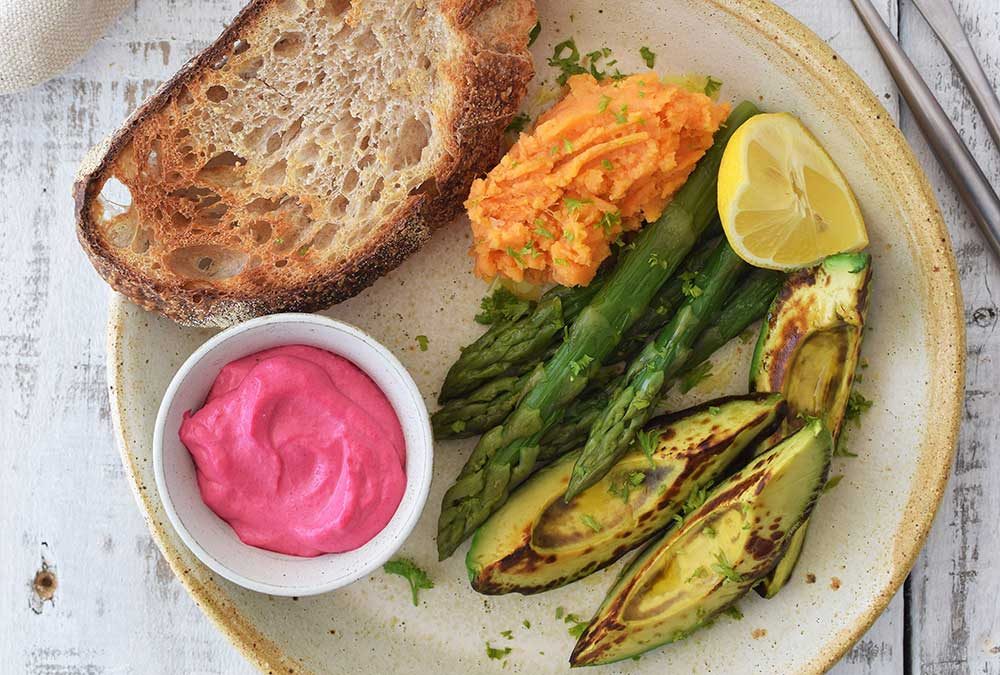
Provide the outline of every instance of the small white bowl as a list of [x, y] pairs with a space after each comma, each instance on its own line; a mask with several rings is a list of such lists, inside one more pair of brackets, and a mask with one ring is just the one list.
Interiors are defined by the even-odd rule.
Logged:
[[[398, 550], [413, 529], [426, 502], [431, 479], [433, 446], [430, 424], [422, 396], [407, 371], [389, 350], [355, 327], [319, 315], [290, 313], [262, 317], [231, 327], [208, 340], [188, 358], [171, 381], [162, 401], [155, 425], [153, 449], [156, 484], [167, 515], [183, 541], [202, 562], [224, 578], [251, 590], [279, 596], [305, 596], [327, 592], [345, 586], [378, 568]], [[229, 362], [269, 348], [297, 344], [315, 346], [347, 358], [369, 375], [388, 397], [402, 425], [406, 446], [406, 486], [399, 508], [384, 529], [363, 547], [352, 551], [309, 558], [284, 555], [244, 544], [230, 527], [203, 502], [197, 485], [195, 463], [178, 435], [183, 413], [201, 407], [218, 372]]]

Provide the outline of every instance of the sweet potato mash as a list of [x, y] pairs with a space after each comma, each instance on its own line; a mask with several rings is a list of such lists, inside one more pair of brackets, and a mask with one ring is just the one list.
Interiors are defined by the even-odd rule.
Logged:
[[639, 228], [642, 222], [655, 220], [712, 143], [714, 133], [728, 113], [728, 105], [714, 103], [709, 97], [662, 81], [653, 71], [617, 79], [597, 80], [589, 74], [570, 77], [568, 94], [537, 120], [534, 130], [523, 135], [487, 177], [474, 181], [466, 207], [471, 220], [476, 274], [488, 280], [500, 275], [514, 280], [541, 283], [552, 281], [567, 286], [588, 284], [622, 232]]

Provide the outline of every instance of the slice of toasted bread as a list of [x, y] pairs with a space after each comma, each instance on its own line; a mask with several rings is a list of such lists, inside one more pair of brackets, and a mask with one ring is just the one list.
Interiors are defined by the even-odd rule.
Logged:
[[75, 188], [78, 236], [96, 269], [114, 288], [142, 306], [190, 325], [221, 326], [275, 311], [309, 311], [326, 307], [360, 292], [418, 248], [433, 228], [455, 216], [473, 178], [497, 162], [504, 129], [519, 105], [533, 71], [526, 44], [535, 17], [534, 0], [254, 0], [212, 46], [191, 61], [85, 161]]

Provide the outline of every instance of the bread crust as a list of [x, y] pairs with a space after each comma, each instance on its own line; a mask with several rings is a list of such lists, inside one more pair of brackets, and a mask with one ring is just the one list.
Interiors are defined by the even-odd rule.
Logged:
[[536, 20], [534, 0], [442, 0], [439, 9], [463, 42], [462, 57], [442, 65], [442, 77], [450, 81], [455, 91], [445, 121], [451, 133], [446, 140], [447, 150], [421, 189], [404, 199], [384, 222], [334, 268], [311, 276], [303, 282], [262, 292], [242, 292], [211, 287], [189, 288], [178, 279], [176, 283], [157, 282], [118, 258], [102, 243], [92, 215], [94, 204], [121, 153], [138, 127], [165, 109], [175, 92], [228, 54], [231, 44], [279, 0], [252, 0], [212, 44], [186, 64], [133, 113], [118, 131], [86, 161], [73, 187], [78, 239], [96, 270], [116, 290], [147, 310], [158, 312], [184, 325], [223, 327], [260, 315], [284, 311], [315, 311], [350, 298], [401, 263], [430, 237], [434, 228], [448, 222], [460, 211], [472, 180], [496, 164], [501, 153], [504, 129], [519, 107], [534, 71], [527, 47], [527, 33]]

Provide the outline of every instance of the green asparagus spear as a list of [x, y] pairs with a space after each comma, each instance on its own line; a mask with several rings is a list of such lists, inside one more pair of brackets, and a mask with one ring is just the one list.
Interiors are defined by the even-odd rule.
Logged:
[[579, 398], [569, 405], [562, 420], [543, 435], [538, 456], [538, 463], [547, 463], [582, 446], [586, 440], [590, 429], [606, 405], [609, 399], [606, 391], [597, 391]]
[[[613, 362], [630, 359], [640, 351], [651, 337], [671, 319], [675, 311], [683, 302], [685, 298], [683, 291], [685, 282], [680, 274], [670, 279], [660, 290], [654, 298], [646, 312], [640, 317], [624, 336], [608, 361]], [[718, 242], [713, 241], [691, 253], [684, 265], [686, 271], [696, 273], [701, 270]]]
[[685, 363], [693, 344], [707, 324], [712, 315], [722, 307], [724, 301], [747, 266], [726, 242], [721, 242], [713, 253], [702, 272], [697, 275], [688, 290], [688, 299], [671, 320], [630, 365], [621, 385], [611, 394], [610, 401], [592, 428], [583, 451], [574, 466], [565, 497], [567, 502], [603, 477], [611, 466], [625, 453], [639, 431], [648, 420], [666, 389], [665, 385]]
[[437, 544], [440, 559], [448, 557], [468, 535], [506, 501], [509, 493], [533, 471], [543, 434], [559, 421], [566, 408], [585, 388], [589, 378], [616, 347], [623, 334], [645, 310], [656, 291], [668, 279], [714, 217], [718, 169], [726, 143], [736, 129], [758, 111], [750, 102], [737, 105], [710, 149], [657, 221], [647, 225], [599, 292], [573, 323], [568, 337], [545, 366], [543, 378], [530, 389], [506, 421], [490, 430], [481, 438], [453, 486], [445, 493], [439, 518]]
[[438, 440], [466, 438], [478, 435], [502, 422], [513, 409], [524, 390], [532, 373], [527, 373], [520, 376], [506, 376], [491, 380], [463, 398], [450, 401], [430, 416], [434, 437]]
[[[710, 325], [702, 333], [677, 376], [681, 376], [706, 359], [749, 326], [764, 316], [774, 297], [783, 282], [784, 274], [768, 270], [755, 270], [740, 282], [740, 286], [726, 301], [725, 307], [710, 321]], [[586, 394], [572, 403], [568, 408], [563, 420], [544, 435], [539, 453], [539, 460], [547, 462], [581, 446], [585, 441], [591, 428], [610, 398], [604, 387], [592, 393]], [[615, 382], [606, 388], [613, 391], [616, 387]]]
[[[723, 309], [714, 316], [696, 342], [678, 377], [688, 372], [764, 315], [785, 276], [779, 272], [757, 269], [740, 282], [739, 287], [726, 301]], [[481, 434], [503, 421], [516, 405], [532, 374], [528, 373], [519, 377], [502, 377], [489, 382], [465, 397], [448, 403], [431, 416], [435, 438], [440, 440], [472, 437]], [[607, 365], [592, 379], [587, 392], [568, 406], [563, 419], [542, 437], [539, 461], [546, 462], [582, 445], [587, 437], [590, 427], [607, 401], [605, 390], [614, 390], [614, 384], [608, 384], [621, 369]], [[622, 355], [626, 361], [630, 359], [644, 346], [645, 342], [635, 344], [633, 352]]]
[[532, 311], [514, 320], [495, 324], [475, 341], [463, 349], [460, 356], [448, 371], [439, 396], [439, 402], [444, 403], [474, 391], [480, 386], [496, 378], [522, 374], [531, 371], [561, 335], [563, 327], [571, 322], [598, 292], [606, 277], [608, 267], [603, 265], [601, 271], [587, 287], [556, 287], [546, 292]]
[[[503, 377], [490, 381], [465, 397], [449, 402], [430, 416], [435, 439], [440, 440], [464, 438], [480, 435], [503, 421], [514, 408], [521, 397], [542, 375], [542, 365], [540, 362], [533, 371], [520, 376]], [[588, 385], [591, 390], [603, 387], [622, 372], [623, 368], [617, 364], [601, 368]], [[571, 415], [572, 405], [567, 411], [567, 415]]]
[[[527, 385], [530, 373], [528, 369], [541, 363], [553, 354], [561, 341], [560, 333], [552, 338], [553, 344], [545, 354], [535, 362], [519, 364], [527, 371], [519, 376], [514, 374], [504, 375], [487, 381], [461, 397], [450, 400], [431, 416], [434, 437], [439, 440], [465, 438], [480, 435], [503, 421], [516, 405]], [[682, 281], [672, 279], [662, 288], [644, 314], [629, 331], [607, 362], [612, 363], [629, 360], [641, 350], [650, 336], [667, 322], [675, 309], [683, 300]], [[563, 304], [563, 318], [579, 315], [579, 304], [584, 295], [576, 288], [558, 287], [547, 293], [547, 297], [558, 295]], [[699, 270], [713, 249], [715, 241], [709, 246], [702, 246], [691, 254], [685, 264], [687, 270]], [[594, 283], [602, 282], [596, 278]]]
[[682, 375], [704, 361], [713, 353], [741, 333], [753, 323], [763, 317], [785, 279], [785, 274], [773, 270], [755, 269], [740, 283], [740, 287], [727, 299], [723, 308], [696, 341], [687, 360], [681, 370]]
[[513, 322], [502, 322], [493, 326], [475, 342], [467, 347], [450, 369], [443, 383], [439, 397], [440, 402], [451, 400], [475, 390], [479, 385], [498, 377], [521, 374], [524, 367], [541, 357], [548, 348], [553, 338], [561, 332], [564, 325], [561, 298], [551, 297], [539, 303], [535, 310], [523, 318]]

